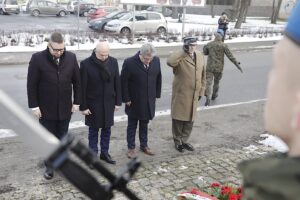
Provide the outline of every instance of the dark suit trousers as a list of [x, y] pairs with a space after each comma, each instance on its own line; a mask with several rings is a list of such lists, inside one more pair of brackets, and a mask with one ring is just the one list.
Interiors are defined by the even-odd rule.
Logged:
[[149, 120], [140, 120], [132, 118], [129, 115], [128, 117], [127, 135], [127, 139], [128, 149], [135, 149], [135, 138], [137, 126], [138, 121], [139, 123], [139, 132], [140, 148], [144, 148], [149, 146], [147, 145], [148, 139], [148, 126]]
[[[108, 155], [109, 146], [111, 133], [111, 127], [106, 127], [108, 128], [101, 128], [100, 144], [101, 152], [99, 153], [103, 154]], [[89, 127], [89, 133], [88, 137], [89, 143], [89, 148], [97, 154], [98, 154], [98, 144], [99, 132], [99, 128], [97, 128]]]
[[59, 139], [61, 140], [66, 134], [67, 136], [69, 126], [70, 118], [65, 120], [49, 120], [41, 118], [39, 121], [46, 129]]

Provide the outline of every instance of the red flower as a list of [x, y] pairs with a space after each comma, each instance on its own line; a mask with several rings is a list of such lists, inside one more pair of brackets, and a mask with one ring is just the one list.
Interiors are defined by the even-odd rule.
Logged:
[[220, 184], [216, 182], [212, 183], [210, 187], [215, 188], [216, 187], [220, 187]]
[[192, 194], [201, 195], [201, 193], [198, 189], [194, 188], [189, 192]]
[[239, 193], [242, 193], [242, 187], [238, 187], [238, 189], [237, 189]]
[[228, 200], [239, 200], [239, 198], [237, 194], [230, 194], [228, 198]]
[[231, 193], [232, 189], [231, 187], [227, 186], [223, 186], [221, 189], [221, 194], [224, 195]]
[[238, 195], [238, 200], [242, 200], [242, 196], [243, 198], [242, 193], [240, 193], [236, 195]]

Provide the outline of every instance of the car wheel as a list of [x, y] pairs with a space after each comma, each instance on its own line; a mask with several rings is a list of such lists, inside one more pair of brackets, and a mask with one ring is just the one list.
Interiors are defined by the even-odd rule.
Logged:
[[32, 15], [36, 17], [39, 16], [40, 12], [37, 10], [33, 10], [32, 13]]
[[83, 14], [84, 17], [87, 17], [88, 16], [88, 12], [86, 10]]
[[123, 27], [125, 28], [122, 28], [120, 32], [122, 33], [120, 34], [127, 35], [131, 33], [131, 32], [129, 28], [127, 27]]
[[4, 15], [5, 14], [3, 10], [2, 9], [1, 7], [0, 10], [0, 15]]
[[157, 29], [157, 33], [161, 36], [167, 35], [166, 34], [166, 29], [164, 27], [160, 27]]
[[104, 29], [107, 23], [104, 23], [102, 27], [101, 26], [101, 31], [105, 31], [105, 29]]
[[63, 17], [67, 14], [63, 11], [60, 11], [59, 14], [60, 17]]

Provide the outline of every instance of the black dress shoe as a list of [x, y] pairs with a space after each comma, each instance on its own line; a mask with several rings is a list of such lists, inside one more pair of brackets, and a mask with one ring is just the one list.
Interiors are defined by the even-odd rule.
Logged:
[[184, 152], [184, 148], [183, 145], [176, 144], [175, 146], [176, 150], [177, 150], [182, 153]]
[[53, 178], [54, 174], [53, 170], [49, 168], [46, 168], [45, 172], [44, 173], [44, 178], [47, 180], [49, 180]]
[[116, 164], [116, 161], [112, 159], [110, 155], [108, 154], [100, 154], [100, 159], [105, 161], [106, 162], [110, 164]]
[[184, 149], [188, 150], [189, 151], [194, 151], [194, 148], [191, 144], [187, 143], [183, 143], [182, 145]]

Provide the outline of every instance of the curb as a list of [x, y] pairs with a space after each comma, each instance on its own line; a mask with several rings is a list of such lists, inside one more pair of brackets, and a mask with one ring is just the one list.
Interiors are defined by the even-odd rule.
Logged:
[[[236, 43], [232, 42], [226, 43], [233, 52], [239, 51], [252, 51], [257, 50], [272, 49], [279, 40], [269, 40], [267, 41], [258, 41], [244, 42]], [[28, 64], [32, 54], [37, 51], [32, 51], [30, 52], [0, 52], [0, 66], [9, 65], [21, 65]], [[116, 58], [121, 60], [135, 54], [140, 48], [132, 47], [134, 48], [111, 49], [111, 55]], [[168, 46], [164, 46], [156, 47], [157, 55], [163, 57], [167, 57], [171, 53], [181, 48], [182, 43], [178, 43], [178, 45]], [[86, 58], [90, 56], [92, 50], [78, 50], [74, 51], [72, 50], [71, 52], [75, 53], [79, 62]], [[204, 45], [205, 44], [199, 44], [198, 49], [202, 50]]]

